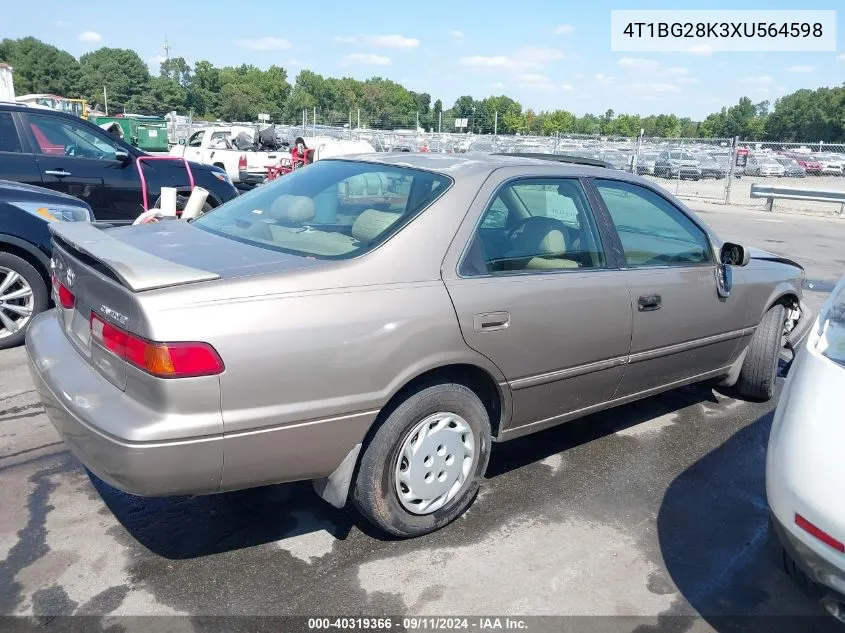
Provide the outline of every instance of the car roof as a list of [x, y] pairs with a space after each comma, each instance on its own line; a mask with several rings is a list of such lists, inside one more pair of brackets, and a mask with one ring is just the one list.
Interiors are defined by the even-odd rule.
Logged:
[[473, 153], [457, 154], [420, 152], [396, 153], [376, 152], [362, 155], [331, 157], [323, 160], [349, 160], [420, 169], [437, 172], [451, 176], [485, 173], [490, 173], [500, 168], [513, 167], [551, 167], [559, 171], [561, 176], [568, 176], [572, 177], [585, 176], [610, 178], [641, 183], [644, 179], [634, 174], [606, 168], [561, 162], [560, 157], [550, 154], [548, 159], [496, 154]]

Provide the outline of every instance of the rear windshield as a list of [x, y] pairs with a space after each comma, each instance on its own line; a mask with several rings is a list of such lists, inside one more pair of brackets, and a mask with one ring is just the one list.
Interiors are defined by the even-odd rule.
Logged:
[[294, 171], [239, 197], [193, 221], [194, 226], [215, 234], [263, 248], [322, 259], [344, 259], [354, 257], [370, 250], [398, 231], [450, 187], [453, 181], [445, 175], [425, 171], [374, 163], [337, 160], [324, 160]]

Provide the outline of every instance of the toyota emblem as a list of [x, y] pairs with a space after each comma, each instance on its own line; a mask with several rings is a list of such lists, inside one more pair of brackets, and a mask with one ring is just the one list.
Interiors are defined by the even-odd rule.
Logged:
[[66, 274], [66, 279], [68, 287], [73, 286], [75, 279], [75, 274], [71, 268], [68, 268]]

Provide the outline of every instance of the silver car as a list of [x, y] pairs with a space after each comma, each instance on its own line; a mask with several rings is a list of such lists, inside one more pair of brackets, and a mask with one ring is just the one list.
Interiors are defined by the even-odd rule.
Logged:
[[789, 260], [722, 242], [681, 202], [640, 177], [608, 169], [524, 157], [420, 153], [322, 160], [252, 191], [191, 222], [176, 220], [105, 230], [88, 225], [54, 224], [53, 293], [57, 308], [34, 319], [25, 342], [34, 381], [52, 421], [72, 451], [93, 473], [122, 490], [145, 496], [211, 493], [310, 478], [322, 497], [339, 508], [350, 501], [375, 525], [399, 538], [419, 535], [447, 525], [471, 504], [484, 477], [493, 442], [508, 440], [601, 410], [693, 382], [717, 378], [749, 398], [770, 399], [783, 338], [793, 345], [810, 321], [801, 303], [802, 268]]

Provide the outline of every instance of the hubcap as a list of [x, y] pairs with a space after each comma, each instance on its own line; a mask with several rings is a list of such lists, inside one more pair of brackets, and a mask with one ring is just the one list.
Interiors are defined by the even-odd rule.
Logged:
[[10, 337], [24, 328], [32, 316], [34, 305], [34, 297], [32, 289], [27, 281], [18, 273], [8, 268], [0, 266], [0, 338]]
[[402, 444], [395, 467], [395, 488], [400, 502], [405, 509], [415, 514], [423, 515], [433, 513], [454, 498], [463, 487], [474, 466], [476, 443], [472, 429], [462, 417], [454, 413], [440, 412], [428, 416], [412, 428]]

